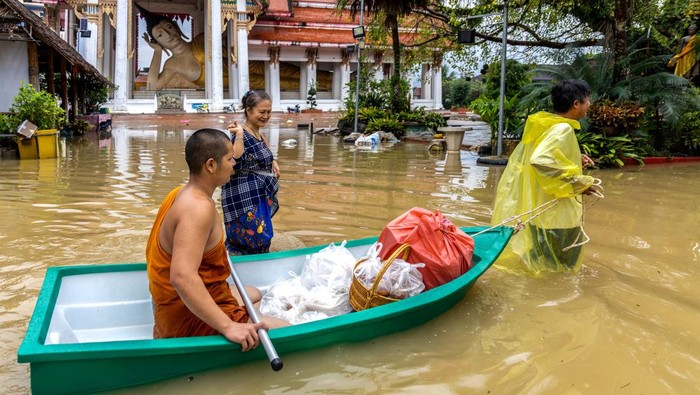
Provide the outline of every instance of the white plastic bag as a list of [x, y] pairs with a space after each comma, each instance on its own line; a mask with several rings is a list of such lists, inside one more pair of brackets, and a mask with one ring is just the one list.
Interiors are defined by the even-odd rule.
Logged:
[[328, 246], [316, 253], [307, 256], [301, 271], [301, 283], [306, 289], [310, 289], [319, 286], [327, 287], [336, 292], [348, 292], [352, 277], [352, 272], [355, 262], [355, 258], [352, 254], [345, 246], [346, 242], [344, 241], [338, 246], [332, 243]]
[[[354, 274], [357, 278], [367, 289], [371, 289], [376, 278], [383, 265], [380, 257], [379, 257], [382, 247], [382, 243], [377, 242], [370, 247], [366, 256], [362, 258], [362, 262], [357, 265], [354, 270]], [[380, 295], [385, 296], [389, 296], [391, 285], [384, 275], [379, 283], [376, 292]]]

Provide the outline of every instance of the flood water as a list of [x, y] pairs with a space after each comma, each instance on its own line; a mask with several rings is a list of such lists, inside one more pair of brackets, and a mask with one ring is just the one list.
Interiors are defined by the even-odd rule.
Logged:
[[[540, 278], [504, 273], [492, 267], [464, 299], [443, 315], [409, 330], [357, 344], [344, 344], [283, 356], [285, 369], [273, 373], [266, 361], [185, 376], [157, 383], [113, 392], [120, 394], [285, 394], [332, 393], [355, 394], [700, 394], [700, 229], [700, 162], [595, 171], [593, 175], [603, 180], [606, 197], [587, 209], [585, 223], [591, 240], [585, 248], [584, 266], [578, 274], [561, 274]], [[144, 262], [145, 242], [162, 197], [173, 187], [187, 180], [187, 170], [183, 155], [186, 138], [200, 126], [221, 127], [223, 120], [213, 115], [188, 122], [151, 117], [117, 117], [111, 139], [88, 138], [65, 143], [64, 156], [55, 160], [0, 160], [0, 389], [9, 394], [29, 393], [29, 366], [16, 363], [16, 353], [31, 315], [47, 266], [61, 265]], [[440, 210], [458, 226], [489, 224], [496, 184], [504, 168], [477, 165], [475, 155], [463, 150], [458, 158], [430, 154], [425, 143], [407, 142], [375, 151], [356, 150], [331, 136], [309, 134], [281, 116], [265, 132], [281, 165], [280, 211], [274, 219], [275, 230], [281, 234], [274, 248], [322, 244], [378, 234], [389, 221], [414, 206]], [[286, 147], [287, 139], [295, 139], [298, 144]]]

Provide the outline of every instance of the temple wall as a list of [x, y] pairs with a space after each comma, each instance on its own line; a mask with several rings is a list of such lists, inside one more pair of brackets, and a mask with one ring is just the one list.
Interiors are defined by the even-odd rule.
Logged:
[[0, 41], [0, 70], [2, 70], [3, 78], [0, 78], [0, 112], [7, 112], [19, 90], [21, 82], [29, 83], [29, 71], [27, 43], [20, 41], [13, 42], [9, 41]]

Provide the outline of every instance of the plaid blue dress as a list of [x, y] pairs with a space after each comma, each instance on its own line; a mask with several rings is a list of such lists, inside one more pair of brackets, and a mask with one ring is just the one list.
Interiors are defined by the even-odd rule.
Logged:
[[[250, 133], [244, 130], [244, 151], [240, 158], [236, 159], [234, 170], [229, 182], [222, 187], [222, 206], [226, 231], [226, 247], [231, 254], [238, 255], [257, 254], [269, 251], [273, 233], [272, 219], [279, 207], [277, 196], [279, 186], [277, 178], [272, 175], [272, 168], [273, 154], [264, 140], [258, 140]], [[237, 138], [233, 134], [232, 143]]]

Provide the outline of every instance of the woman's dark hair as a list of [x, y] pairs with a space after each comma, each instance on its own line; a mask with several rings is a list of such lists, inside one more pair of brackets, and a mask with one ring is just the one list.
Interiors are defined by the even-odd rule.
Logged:
[[246, 110], [250, 108], [251, 110], [255, 107], [261, 102], [266, 100], [271, 101], [270, 96], [265, 92], [261, 90], [249, 90], [243, 97], [241, 101], [242, 108], [247, 119], [247, 114]]
[[160, 22], [165, 21], [173, 25], [177, 30], [182, 38], [189, 39], [188, 37], [184, 35], [180, 28], [174, 20], [170, 18], [163, 15], [153, 13], [145, 9], [137, 3], [133, 3], [139, 11], [139, 14], [146, 20], [147, 31], [152, 41], [156, 41], [153, 37], [152, 31], [154, 27], [158, 25]]
[[553, 106], [553, 111], [556, 113], [565, 113], [571, 108], [576, 100], [582, 102], [591, 95], [592, 91], [589, 85], [586, 81], [578, 79], [568, 79], [560, 82], [553, 86], [551, 95]]
[[198, 175], [202, 170], [205, 163], [211, 158], [217, 161], [218, 164], [221, 164], [223, 158], [228, 152], [231, 142], [227, 134], [219, 130], [206, 128], [198, 130], [190, 136], [186, 143], [185, 150], [185, 158], [191, 175]]

